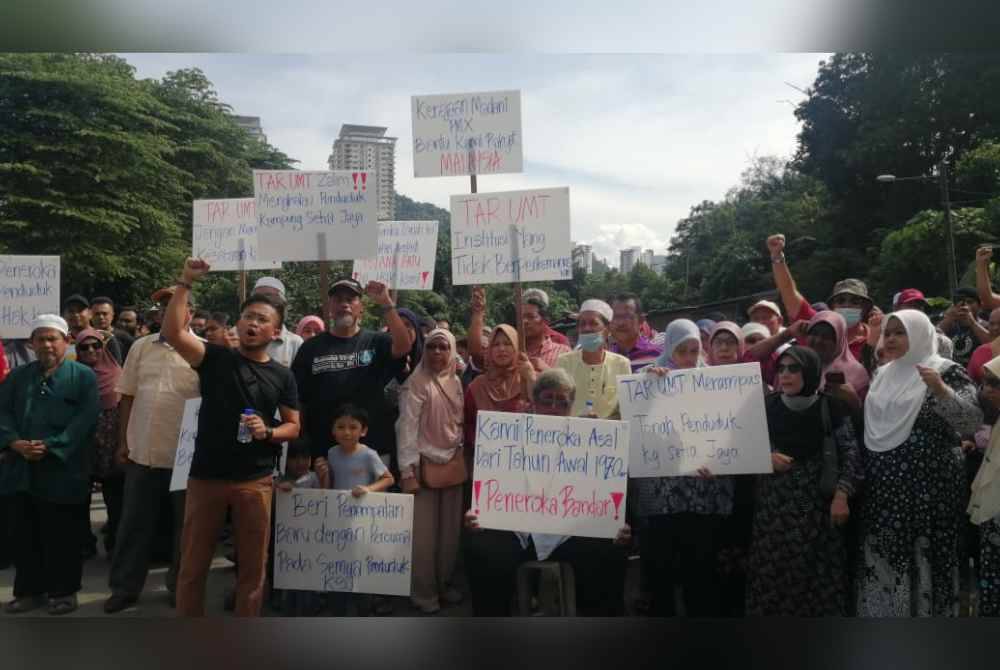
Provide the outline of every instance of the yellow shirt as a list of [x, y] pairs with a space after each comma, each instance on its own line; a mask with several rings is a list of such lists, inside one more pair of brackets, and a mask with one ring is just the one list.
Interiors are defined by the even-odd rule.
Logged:
[[624, 356], [607, 351], [604, 352], [604, 359], [601, 364], [591, 365], [584, 363], [581, 349], [559, 355], [556, 366], [562, 368], [574, 379], [576, 386], [576, 394], [571, 416], [579, 416], [585, 413], [587, 399], [593, 402], [595, 412], [599, 418], [608, 418], [618, 411], [617, 380], [619, 376], [632, 374], [630, 360]]
[[134, 341], [115, 390], [134, 397], [126, 432], [130, 458], [133, 462], [153, 468], [173, 469], [185, 401], [200, 396], [200, 386], [198, 374], [176, 351], [155, 333]]

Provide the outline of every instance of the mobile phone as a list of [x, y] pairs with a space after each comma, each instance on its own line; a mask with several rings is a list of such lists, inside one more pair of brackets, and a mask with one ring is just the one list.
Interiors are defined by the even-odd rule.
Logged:
[[826, 373], [825, 378], [827, 385], [843, 385], [846, 381], [844, 373], [842, 372], [831, 371]]

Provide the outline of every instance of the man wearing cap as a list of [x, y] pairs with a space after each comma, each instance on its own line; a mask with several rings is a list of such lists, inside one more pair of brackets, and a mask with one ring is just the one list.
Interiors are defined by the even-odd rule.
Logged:
[[[393, 424], [382, 419], [386, 413], [384, 389], [396, 368], [393, 363], [409, 353], [412, 345], [408, 331], [397, 311], [386, 286], [378, 282], [369, 282], [366, 288], [349, 276], [334, 281], [329, 290], [326, 312], [332, 323], [330, 330], [312, 337], [302, 345], [291, 366], [296, 381], [303, 415], [302, 426], [311, 443], [316, 471], [326, 485], [329, 473], [326, 455], [331, 445], [332, 416], [339, 406], [348, 402], [360, 406], [369, 413], [369, 431], [364, 442], [381, 454], [387, 454], [391, 451]], [[360, 325], [364, 307], [361, 297], [366, 293], [382, 310], [382, 316], [389, 329], [388, 333], [362, 329]]]
[[970, 287], [959, 287], [955, 292], [952, 305], [945, 313], [938, 327], [944, 334], [951, 338], [953, 349], [952, 360], [967, 368], [974, 351], [979, 345], [989, 343], [992, 339], [989, 333], [988, 324], [978, 317], [982, 307], [977, 289]]
[[[112, 595], [104, 602], [104, 611], [110, 614], [118, 612], [135, 603], [142, 592], [146, 580], [163, 498], [169, 495], [173, 510], [173, 541], [171, 565], [164, 579], [172, 601], [179, 567], [181, 534], [184, 515], [184, 491], [169, 492], [169, 488], [185, 404], [187, 400], [201, 396], [198, 375], [181, 355], [157, 332], [138, 339], [133, 345], [115, 389], [121, 394], [118, 462], [124, 465], [125, 479], [122, 513], [112, 558], [109, 580]], [[175, 289], [163, 288], [152, 295], [153, 301], [165, 307]], [[193, 306], [188, 292], [186, 327], [193, 313]]]
[[[845, 319], [848, 327], [848, 348], [857, 361], [862, 361], [862, 351], [868, 339], [867, 321], [874, 305], [863, 281], [856, 279], [845, 279], [836, 283], [832, 293], [826, 302]], [[777, 234], [767, 238], [767, 244], [771, 257], [775, 283], [791, 321], [808, 321], [817, 313], [798, 290], [788, 267], [784, 253], [785, 243], [785, 235]]]
[[[299, 349], [303, 343], [302, 337], [287, 329], [282, 322], [280, 334], [267, 348], [267, 353], [271, 359], [286, 367], [290, 367]], [[287, 307], [287, 299], [284, 284], [275, 277], [266, 276], [258, 279], [254, 286], [252, 293], [258, 293], [277, 297]]]
[[[94, 329], [111, 333], [114, 339], [120, 355], [118, 359], [119, 364], [124, 362], [135, 339], [132, 335], [120, 328], [115, 327], [115, 314], [114, 303], [109, 297], [100, 296], [92, 299], [90, 303], [91, 323]], [[114, 355], [116, 353], [110, 345], [109, 350]]]
[[765, 300], [761, 300], [748, 307], [747, 314], [751, 322], [761, 324], [767, 328], [771, 336], [777, 335], [782, 329], [784, 325], [783, 316], [777, 304], [771, 301]]
[[561, 355], [557, 360], [557, 366], [567, 371], [574, 379], [577, 390], [570, 416], [583, 416], [587, 414], [587, 401], [592, 402], [592, 418], [616, 418], [619, 414], [617, 394], [617, 376], [632, 374], [631, 365], [628, 358], [607, 350], [607, 337], [613, 314], [612, 308], [605, 301], [590, 299], [583, 302], [580, 308], [577, 321], [579, 349]]
[[15, 581], [12, 600], [4, 608], [11, 614], [21, 613], [43, 606], [47, 595], [48, 612], [57, 616], [77, 609], [76, 593], [81, 589], [82, 559], [76, 511], [90, 493], [88, 458], [100, 409], [96, 377], [89, 367], [67, 360], [69, 325], [58, 315], [45, 314], [37, 317], [32, 324], [31, 343], [38, 359], [12, 371], [0, 387], [0, 495], [13, 496]]
[[623, 355], [630, 360], [631, 368], [634, 373], [654, 362], [662, 352], [662, 348], [654, 344], [640, 333], [642, 311], [640, 299], [635, 294], [624, 293], [613, 297], [611, 304], [613, 315], [610, 325], [610, 334], [615, 339], [609, 351]]

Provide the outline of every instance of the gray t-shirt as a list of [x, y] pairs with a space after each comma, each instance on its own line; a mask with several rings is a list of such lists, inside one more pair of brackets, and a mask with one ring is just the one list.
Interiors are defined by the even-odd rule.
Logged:
[[387, 468], [376, 451], [363, 444], [359, 444], [357, 450], [352, 454], [346, 455], [338, 444], [328, 451], [328, 460], [331, 476], [331, 489], [349, 490], [359, 485], [364, 486], [372, 484], [386, 472]]

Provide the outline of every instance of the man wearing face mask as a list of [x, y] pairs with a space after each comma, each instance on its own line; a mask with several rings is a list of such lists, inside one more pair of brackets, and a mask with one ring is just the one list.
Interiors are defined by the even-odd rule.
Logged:
[[[607, 337], [613, 314], [612, 308], [605, 301], [590, 299], [581, 305], [577, 321], [579, 349], [558, 356], [556, 366], [566, 370], [574, 380], [577, 391], [570, 415], [605, 419], [620, 417], [617, 395], [617, 376], [632, 374], [629, 358], [607, 350]], [[588, 400], [592, 404], [588, 414]]]
[[[868, 339], [868, 330], [867, 321], [874, 305], [863, 281], [856, 279], [845, 279], [836, 283], [831, 295], [826, 302], [832, 310], [840, 314], [845, 320], [848, 326], [848, 345], [850, 351], [857, 361], [862, 361], [862, 351]], [[799, 292], [786, 262], [784, 253], [785, 237], [781, 233], [768, 237], [767, 244], [771, 258], [775, 283], [791, 321], [808, 321], [817, 313], [806, 298]], [[799, 344], [806, 345], [803, 339]]]

